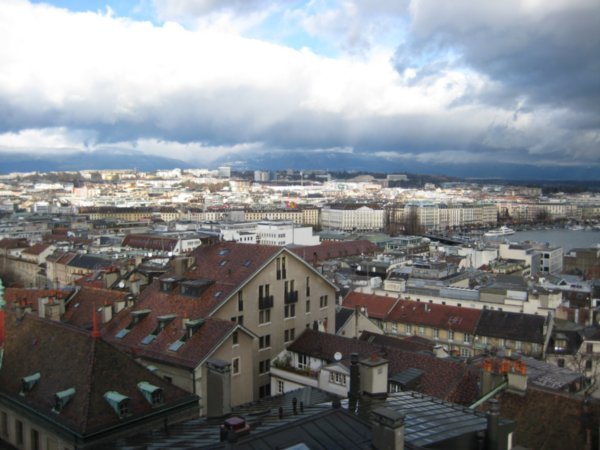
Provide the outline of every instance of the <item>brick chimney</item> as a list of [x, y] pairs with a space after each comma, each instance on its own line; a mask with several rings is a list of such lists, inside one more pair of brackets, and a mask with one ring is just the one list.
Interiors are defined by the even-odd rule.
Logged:
[[211, 359], [206, 362], [207, 372], [207, 390], [205, 406], [206, 416], [209, 418], [223, 417], [231, 412], [231, 363], [218, 359]]
[[405, 417], [403, 413], [386, 407], [381, 407], [371, 411], [374, 419], [372, 430], [372, 447], [377, 450], [404, 450], [404, 438], [405, 430], [404, 421]]

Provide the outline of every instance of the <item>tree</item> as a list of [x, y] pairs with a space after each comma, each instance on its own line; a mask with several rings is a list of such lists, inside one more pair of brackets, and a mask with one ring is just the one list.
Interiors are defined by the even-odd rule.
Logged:
[[408, 211], [405, 211], [404, 220], [404, 235], [416, 235], [422, 233], [422, 228], [420, 222], [419, 214], [416, 208], [409, 208]]

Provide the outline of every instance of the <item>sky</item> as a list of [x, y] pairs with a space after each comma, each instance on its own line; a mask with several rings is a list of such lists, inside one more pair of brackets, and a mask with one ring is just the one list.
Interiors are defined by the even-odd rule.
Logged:
[[129, 151], [178, 159], [202, 167], [228, 162], [242, 165], [267, 155], [290, 164], [299, 159], [319, 169], [326, 154], [329, 168], [339, 160], [375, 161], [395, 173], [414, 167], [471, 168], [474, 176], [481, 167], [498, 167], [579, 174], [600, 173], [600, 4], [599, 0], [297, 0], [179, 0], [49, 1], [1, 0], [0, 9], [0, 152], [26, 153], [66, 158], [71, 152]]

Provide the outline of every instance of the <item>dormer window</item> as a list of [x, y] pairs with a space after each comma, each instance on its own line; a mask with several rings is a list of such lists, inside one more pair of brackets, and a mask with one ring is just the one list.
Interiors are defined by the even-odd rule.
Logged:
[[173, 290], [176, 286], [178, 282], [179, 282], [183, 279], [179, 277], [167, 277], [169, 278], [164, 278], [160, 280], [160, 291], [163, 292], [169, 292]]
[[31, 391], [36, 385], [40, 379], [42, 375], [38, 372], [31, 375], [22, 378], [22, 384], [21, 395], [25, 395], [24, 394]]
[[157, 327], [153, 331], [153, 332], [144, 338], [141, 343], [147, 345], [154, 341], [159, 333], [173, 320], [177, 317], [173, 314], [166, 315], [157, 317], [158, 321]]
[[194, 297], [200, 297], [205, 290], [215, 282], [213, 280], [205, 279], [198, 279], [194, 280], [189, 280], [185, 281], [180, 284], [180, 291], [182, 295]]
[[164, 401], [163, 393], [162, 389], [149, 383], [145, 381], [142, 381], [137, 384], [138, 389], [142, 394], [149, 404], [153, 405], [153, 406], [162, 404]]
[[130, 399], [126, 396], [119, 393], [115, 391], [109, 391], [104, 394], [105, 399], [113, 409], [120, 419], [130, 414]]
[[203, 325], [205, 321], [202, 317], [198, 319], [186, 322], [186, 333], [178, 340], [169, 345], [168, 349], [171, 351], [176, 352], [183, 346], [188, 339], [192, 337], [195, 332]]
[[118, 339], [122, 339], [130, 332], [132, 328], [144, 318], [150, 314], [151, 310], [149, 309], [140, 310], [130, 312], [131, 320], [127, 327], [119, 331], [115, 336]]
[[76, 392], [75, 388], [71, 388], [58, 392], [54, 396], [55, 405], [53, 410], [58, 413], [61, 412], [68, 403], [74, 396]]

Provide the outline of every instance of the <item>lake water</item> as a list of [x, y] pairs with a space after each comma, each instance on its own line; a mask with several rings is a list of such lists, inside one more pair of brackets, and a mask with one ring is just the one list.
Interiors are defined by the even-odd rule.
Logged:
[[600, 231], [596, 231], [586, 230], [576, 231], [565, 229], [551, 229], [549, 230], [541, 230], [519, 231], [512, 235], [493, 238], [494, 241], [501, 241], [508, 240], [511, 242], [516, 242], [531, 241], [543, 243], [547, 242], [555, 246], [561, 246], [565, 253], [574, 248], [589, 247], [594, 247], [600, 244]]

